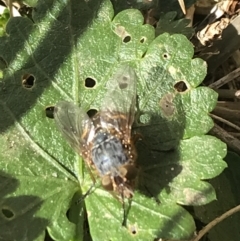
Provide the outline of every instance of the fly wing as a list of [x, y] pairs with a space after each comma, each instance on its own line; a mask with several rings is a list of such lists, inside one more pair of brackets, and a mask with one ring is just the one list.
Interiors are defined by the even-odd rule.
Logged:
[[107, 83], [107, 91], [102, 104], [100, 111], [100, 121], [102, 128], [109, 129], [113, 128], [129, 137], [130, 139], [131, 127], [134, 120], [136, 100], [136, 84], [137, 78], [134, 70], [130, 67], [125, 65], [119, 67], [116, 72]]
[[84, 111], [84, 110], [80, 108], [74, 104], [70, 102], [63, 101], [59, 101], [54, 108], [54, 116], [55, 122], [61, 132], [71, 145], [77, 152], [81, 154], [82, 146], [87, 145], [91, 138], [91, 133], [94, 134], [94, 129], [92, 121]]

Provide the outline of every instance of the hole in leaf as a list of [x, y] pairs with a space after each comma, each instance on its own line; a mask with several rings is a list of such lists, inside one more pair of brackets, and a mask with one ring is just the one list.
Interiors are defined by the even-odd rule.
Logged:
[[134, 225], [133, 225], [129, 227], [129, 231], [130, 231], [132, 235], [136, 235], [137, 233], [137, 227]]
[[145, 36], [144, 38], [143, 36], [140, 40], [140, 43], [144, 43], [146, 40]]
[[26, 74], [22, 76], [22, 84], [24, 88], [29, 89], [33, 88], [35, 81], [35, 77], [31, 74]]
[[179, 92], [183, 92], [187, 90], [188, 89], [187, 86], [184, 81], [181, 81], [177, 82], [174, 86], [175, 90]]
[[132, 234], [134, 235], [138, 232], [136, 230], [132, 230]]
[[50, 107], [46, 107], [45, 110], [46, 117], [53, 119], [54, 117], [54, 106], [48, 106]]
[[6, 217], [4, 218], [11, 219], [14, 215], [13, 211], [8, 208], [2, 208], [2, 214]]
[[95, 109], [91, 109], [87, 111], [87, 115], [91, 118], [97, 114], [95, 113], [99, 112]]
[[85, 79], [85, 86], [88, 88], [92, 88], [96, 85], [96, 81], [93, 79], [88, 77], [88, 78]]
[[164, 59], [169, 59], [170, 57], [168, 53], [165, 53], [162, 55]]
[[130, 42], [131, 40], [131, 36], [127, 35], [129, 36], [124, 37], [123, 42], [126, 43]]

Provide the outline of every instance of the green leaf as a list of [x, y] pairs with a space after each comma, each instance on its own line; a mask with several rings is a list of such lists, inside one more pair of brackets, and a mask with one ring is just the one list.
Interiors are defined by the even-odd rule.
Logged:
[[[156, 38], [149, 47], [143, 58], [139, 63], [137, 73], [139, 73], [139, 104], [141, 111], [139, 127], [135, 127], [143, 134], [145, 140], [150, 144], [152, 148], [160, 150], [168, 150], [173, 148], [178, 144], [181, 139], [188, 138], [198, 135], [202, 135], [206, 133], [212, 128], [213, 124], [212, 119], [208, 116], [208, 112], [212, 110], [216, 103], [217, 95], [213, 90], [203, 87], [196, 88], [204, 77], [206, 73], [206, 63], [200, 59], [191, 59], [193, 55], [193, 49], [191, 44], [186, 38], [181, 35], [173, 35], [163, 34]], [[182, 91], [177, 88], [178, 84], [182, 84], [186, 86], [186, 90]]]
[[38, 0], [24, 0], [24, 4], [28, 5], [26, 6], [35, 7], [37, 4]]
[[184, 19], [175, 20], [175, 19], [177, 16], [177, 12], [169, 12], [165, 14], [166, 15], [162, 14], [160, 15], [159, 20], [157, 24], [156, 30], [156, 34], [157, 36], [163, 33], [168, 32], [166, 33], [173, 34], [180, 33], [186, 36], [186, 37], [190, 39], [193, 35], [194, 34], [194, 30], [192, 27], [188, 27], [189, 23], [190, 23], [190, 19], [187, 19], [183, 18]]
[[6, 7], [2, 14], [0, 14], [0, 35], [1, 37], [5, 35], [6, 34], [5, 30], [8, 19], [9, 21], [10, 15], [9, 11]]
[[[1, 209], [5, 209], [1, 224], [0, 236], [7, 240], [42, 240], [45, 234], [45, 227], [53, 240], [85, 240], [86, 212], [92, 240], [152, 240], [156, 238], [186, 239], [192, 236], [195, 228], [193, 217], [178, 204], [190, 205], [203, 205], [215, 199], [215, 193], [211, 185], [202, 180], [212, 178], [220, 173], [227, 165], [222, 161], [226, 151], [225, 145], [215, 138], [204, 135], [209, 131], [213, 123], [207, 113], [214, 108], [217, 97], [216, 92], [204, 87], [198, 87], [206, 73], [206, 64], [199, 59], [193, 59], [193, 47], [184, 36], [164, 34], [154, 39], [154, 28], [148, 25], [143, 25], [143, 16], [139, 11], [131, 9], [120, 12], [115, 18], [110, 1], [74, 1], [69, 2], [48, 0], [38, 3], [33, 16], [34, 24], [26, 18], [14, 18], [9, 21], [6, 31], [9, 35], [0, 39], [0, 54], [7, 64], [0, 90], [0, 129], [2, 134], [0, 138], [0, 166], [3, 173], [0, 177], [17, 180], [14, 190], [4, 191], [5, 185], [1, 186]], [[134, 67], [138, 78], [138, 109], [134, 131], [142, 134], [143, 139], [137, 143], [138, 155], [137, 164], [140, 170], [134, 197], [131, 203], [124, 199], [125, 210], [129, 208], [127, 214], [126, 227], [122, 227], [123, 217], [123, 208], [121, 202], [97, 185], [92, 193], [78, 204], [74, 204], [81, 194], [87, 192], [92, 184], [91, 176], [80, 157], [69, 146], [56, 128], [53, 120], [46, 117], [46, 112], [61, 99], [78, 103], [86, 110], [99, 109], [106, 90], [105, 85], [116, 69], [123, 62]], [[86, 78], [91, 78], [95, 84], [94, 88], [86, 87]], [[26, 233], [26, 228], [33, 224], [33, 219], [40, 223]], [[15, 234], [1, 227], [19, 227]], [[17, 202], [20, 197], [24, 197], [23, 202]], [[9, 219], [9, 213], [15, 214]], [[159, 199], [160, 204], [155, 201]]]
[[90, 214], [89, 216], [89, 220], [94, 227], [91, 232], [95, 240], [109, 239], [114, 240], [146, 240], [146, 238], [169, 237], [188, 237], [194, 228], [194, 223], [189, 213], [188, 213], [181, 207], [177, 205], [160, 204], [158, 205], [154, 200], [150, 200], [137, 192], [135, 193], [128, 216], [127, 224], [127, 228], [120, 226], [123, 219], [122, 207], [120, 201], [114, 200], [112, 196], [102, 190], [99, 189], [88, 197], [87, 206]]
[[[204, 226], [215, 219], [231, 209], [239, 205], [240, 200], [239, 191], [239, 186], [240, 176], [239, 169], [240, 157], [236, 154], [229, 151], [225, 159], [228, 165], [228, 169], [225, 169], [223, 173], [210, 181], [211, 185], [215, 188], [218, 199], [204, 206], [194, 208], [196, 218], [202, 222]], [[208, 234], [208, 238], [212, 241], [219, 240], [229, 240], [236, 241], [240, 238], [238, 226], [236, 226], [236, 223], [239, 223], [240, 217], [239, 212], [237, 212], [228, 217], [218, 224], [212, 228]]]
[[152, 8], [156, 8], [158, 5], [158, 1], [154, 1], [134, 0], [130, 1], [114, 0], [115, 1], [111, 1], [113, 5], [115, 12], [118, 13], [121, 11], [126, 10], [124, 9], [129, 9], [133, 8], [141, 10], [147, 10]]

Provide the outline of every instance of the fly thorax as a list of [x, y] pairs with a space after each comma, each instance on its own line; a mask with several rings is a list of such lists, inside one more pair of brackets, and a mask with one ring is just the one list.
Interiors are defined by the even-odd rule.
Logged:
[[97, 169], [102, 176], [105, 175], [109, 174], [113, 176], [119, 175], [118, 174], [118, 168], [124, 164], [128, 161], [121, 142], [119, 139], [107, 132], [103, 132], [99, 131], [95, 136], [93, 140], [92, 155], [92, 160]]

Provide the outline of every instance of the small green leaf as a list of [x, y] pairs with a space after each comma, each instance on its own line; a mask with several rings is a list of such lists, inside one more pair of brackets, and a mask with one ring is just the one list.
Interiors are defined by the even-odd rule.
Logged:
[[8, 19], [9, 21], [10, 15], [9, 10], [7, 8], [2, 12], [4, 13], [0, 14], [0, 37], [4, 36], [6, 34], [5, 30]]
[[168, 12], [168, 13], [160, 15], [159, 20], [157, 24], [156, 30], [156, 34], [157, 36], [161, 34], [166, 32], [170, 34], [177, 34], [177, 33], [185, 35], [187, 38], [191, 38], [192, 37], [194, 33], [194, 29], [192, 27], [188, 27], [189, 23], [190, 23], [190, 19], [185, 19], [185, 18], [177, 20], [174, 19], [177, 17], [177, 12]]
[[35, 7], [37, 4], [37, 0], [24, 0], [24, 4], [28, 5], [26, 6]]

